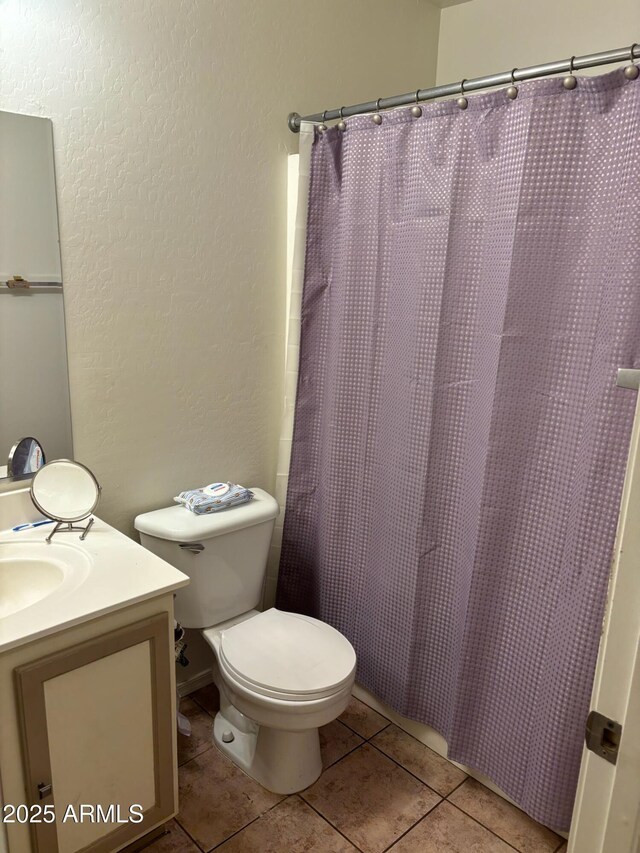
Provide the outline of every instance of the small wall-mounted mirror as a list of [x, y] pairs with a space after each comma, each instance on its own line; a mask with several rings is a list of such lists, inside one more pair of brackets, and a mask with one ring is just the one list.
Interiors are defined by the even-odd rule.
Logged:
[[11, 477], [22, 477], [35, 474], [45, 463], [45, 457], [42, 446], [34, 437], [25, 437], [15, 444], [11, 450], [8, 459], [7, 474]]
[[[12, 448], [23, 436], [36, 436], [48, 458], [68, 458], [73, 456], [62, 281], [55, 182], [52, 125], [48, 119], [0, 111], [0, 298], [0, 460], [7, 459]], [[0, 464], [0, 478], [11, 476], [7, 466]]]

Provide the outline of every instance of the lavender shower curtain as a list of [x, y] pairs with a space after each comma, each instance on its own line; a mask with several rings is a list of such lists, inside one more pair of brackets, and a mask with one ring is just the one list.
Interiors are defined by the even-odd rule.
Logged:
[[523, 84], [516, 102], [499, 91], [470, 98], [467, 112], [450, 102], [428, 106], [417, 120], [405, 109], [386, 114], [380, 127], [364, 116], [349, 120], [346, 132], [317, 133], [313, 148], [298, 394], [277, 606], [317, 616], [341, 630], [358, 650], [358, 681], [402, 714], [435, 727], [447, 739], [450, 757], [484, 772], [534, 818], [562, 830], [570, 823], [636, 395], [616, 386], [616, 368], [640, 366], [640, 81], [627, 81], [619, 71], [596, 78], [580, 78], [576, 90], [565, 91], [559, 78]]

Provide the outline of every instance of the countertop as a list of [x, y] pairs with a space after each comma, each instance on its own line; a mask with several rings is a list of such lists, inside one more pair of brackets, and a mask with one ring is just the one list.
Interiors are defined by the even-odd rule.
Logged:
[[[80, 578], [63, 584], [46, 597], [22, 610], [0, 618], [0, 653], [133, 604], [174, 591], [188, 584], [188, 577], [160, 558], [96, 517], [93, 525], [86, 539], [80, 542], [79, 533], [60, 532], [54, 537], [53, 542], [84, 554], [86, 567]], [[9, 530], [0, 532], [0, 552], [4, 543], [20, 543], [22, 552], [27, 556], [29, 543], [43, 543], [54, 525], [39, 527], [16, 532]]]

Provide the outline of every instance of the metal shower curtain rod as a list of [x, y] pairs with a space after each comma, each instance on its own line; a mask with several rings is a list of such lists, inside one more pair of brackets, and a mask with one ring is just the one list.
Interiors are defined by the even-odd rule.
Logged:
[[301, 121], [319, 122], [350, 117], [359, 114], [383, 110], [408, 105], [414, 105], [420, 102], [447, 96], [458, 95], [464, 96], [469, 91], [499, 86], [544, 76], [573, 71], [640, 58], [640, 45], [635, 43], [629, 47], [625, 47], [524, 68], [519, 68], [491, 75], [443, 85], [408, 93], [330, 110], [302, 117], [296, 111], [288, 115], [288, 123], [290, 130], [295, 133], [299, 132]]

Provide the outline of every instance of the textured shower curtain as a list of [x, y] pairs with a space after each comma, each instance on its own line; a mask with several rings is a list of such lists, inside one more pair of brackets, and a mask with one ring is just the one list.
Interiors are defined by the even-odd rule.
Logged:
[[448, 741], [449, 756], [486, 774], [533, 817], [554, 828], [567, 829], [571, 818], [636, 394], [616, 386], [616, 368], [640, 366], [640, 84], [616, 72], [595, 78], [580, 78], [576, 90], [566, 91], [558, 78], [524, 84], [515, 102], [501, 90], [471, 98], [464, 113], [452, 102], [429, 105], [417, 120], [405, 109], [386, 114], [380, 127], [364, 116], [349, 120], [346, 132], [317, 133], [313, 147], [297, 402], [277, 606], [318, 616], [341, 630], [358, 650], [358, 681], [399, 712], [436, 728]]

